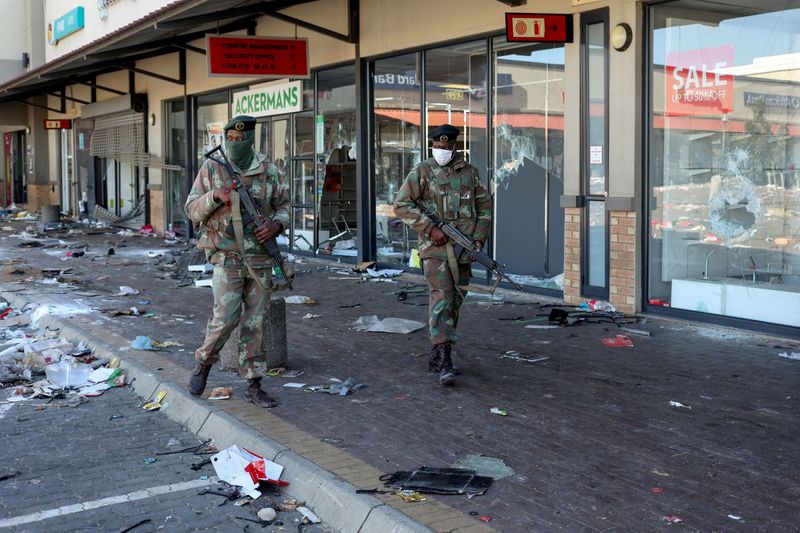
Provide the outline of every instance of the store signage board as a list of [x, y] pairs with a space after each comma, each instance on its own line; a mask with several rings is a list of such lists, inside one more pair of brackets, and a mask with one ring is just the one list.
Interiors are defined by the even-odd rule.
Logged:
[[508, 41], [527, 42], [552, 42], [569, 43], [573, 42], [573, 16], [568, 14], [542, 14], [520, 13], [506, 13], [506, 37]]
[[52, 36], [50, 40], [54, 43], [76, 32], [84, 27], [84, 7], [78, 6], [60, 17], [56, 18], [52, 23]]
[[263, 77], [281, 78], [285, 77], [306, 78], [310, 77], [308, 54], [308, 39], [269, 38], [249, 36], [225, 37], [206, 35], [206, 46], [209, 76], [246, 77]]
[[68, 119], [44, 119], [43, 126], [45, 130], [51, 130], [72, 129], [72, 121]]
[[734, 107], [734, 77], [723, 70], [734, 65], [734, 45], [726, 45], [717, 47], [667, 53], [665, 70], [666, 110], [667, 115], [675, 116], [709, 115], [730, 113]]
[[260, 117], [303, 111], [302, 81], [289, 82], [270, 85], [251, 90], [234, 93], [233, 98], [233, 115], [249, 115], [255, 117]]

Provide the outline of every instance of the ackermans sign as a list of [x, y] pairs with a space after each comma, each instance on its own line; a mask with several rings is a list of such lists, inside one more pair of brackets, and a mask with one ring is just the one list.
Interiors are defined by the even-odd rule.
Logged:
[[247, 115], [258, 117], [303, 111], [302, 82], [296, 81], [281, 84], [271, 85], [256, 89], [235, 93], [233, 97], [233, 115]]
[[734, 66], [734, 52], [733, 45], [717, 47], [670, 53], [666, 54], [665, 78], [666, 82], [666, 111], [668, 115], [708, 115], [730, 113], [733, 109], [734, 102], [733, 93], [733, 76], [721, 72], [727, 67]]

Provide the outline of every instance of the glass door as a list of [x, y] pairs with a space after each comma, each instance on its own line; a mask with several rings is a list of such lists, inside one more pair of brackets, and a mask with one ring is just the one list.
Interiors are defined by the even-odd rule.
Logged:
[[314, 244], [316, 220], [315, 213], [315, 177], [313, 155], [314, 157], [314, 117], [313, 112], [304, 112], [292, 115], [293, 128], [293, 149], [291, 153], [290, 172], [290, 188], [292, 211], [292, 226], [290, 236], [293, 250], [305, 252], [314, 252]]
[[608, 127], [608, 9], [603, 9], [581, 15], [581, 61], [582, 77], [581, 84], [582, 106], [581, 111], [582, 139], [581, 148], [582, 160], [581, 164], [584, 207], [583, 211], [582, 274], [581, 293], [586, 296], [608, 299], [608, 217], [605, 203], [608, 187], [607, 181]]
[[186, 134], [187, 130], [185, 102], [183, 98], [166, 103], [166, 128], [165, 159], [168, 164], [180, 166], [181, 170], [164, 170], [165, 193], [167, 197], [165, 202], [167, 210], [165, 214], [167, 229], [179, 236], [188, 236], [188, 221], [183, 207], [186, 200], [193, 177], [188, 176], [186, 161]]
[[565, 49], [563, 44], [538, 43], [534, 44], [506, 43], [506, 37], [498, 37], [493, 42], [494, 101], [492, 121], [493, 162], [492, 166], [495, 194], [495, 224], [494, 243], [495, 257], [520, 284], [551, 290], [562, 290], [564, 246], [564, 211], [559, 204], [559, 198], [563, 194], [564, 84]]

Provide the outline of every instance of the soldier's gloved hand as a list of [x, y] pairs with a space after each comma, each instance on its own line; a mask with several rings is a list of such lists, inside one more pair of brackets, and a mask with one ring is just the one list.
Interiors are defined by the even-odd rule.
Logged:
[[435, 227], [431, 230], [430, 235], [431, 241], [437, 246], [442, 246], [446, 244], [447, 238], [443, 231], [438, 228], [439, 227]]
[[259, 243], [263, 243], [277, 235], [281, 232], [282, 228], [283, 227], [274, 221], [268, 221], [263, 225], [259, 227], [255, 230], [254, 234]]

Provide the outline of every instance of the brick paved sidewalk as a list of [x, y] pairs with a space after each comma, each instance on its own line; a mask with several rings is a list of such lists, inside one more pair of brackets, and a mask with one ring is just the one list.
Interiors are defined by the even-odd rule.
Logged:
[[[663, 517], [677, 514], [692, 531], [795, 531], [800, 469], [799, 362], [777, 357], [777, 352], [799, 350], [797, 342], [742, 332], [650, 318], [638, 328], [653, 331], [653, 337], [634, 337], [634, 348], [608, 348], [599, 339], [618, 333], [615, 325], [591, 324], [553, 330], [528, 329], [512, 319], [532, 320], [549, 311], [510, 293], [504, 305], [467, 304], [462, 316], [458, 363], [464, 371], [454, 389], [442, 389], [426, 368], [427, 339], [423, 331], [402, 335], [355, 332], [348, 326], [363, 314], [426, 320], [425, 297], [412, 292], [404, 303], [393, 294], [402, 285], [390, 283], [354, 283], [327, 269], [336, 263], [305, 261], [299, 269], [295, 293], [315, 298], [316, 306], [287, 306], [290, 365], [306, 373], [296, 380], [315, 385], [351, 376], [368, 386], [348, 398], [283, 388], [284, 378], [270, 378], [268, 386], [282, 404], [271, 413], [384, 472], [450, 464], [471, 453], [501, 458], [516, 474], [496, 482], [482, 498], [438, 497], [441, 502], [464, 512], [492, 517], [491, 526], [500, 531], [652, 531], [668, 527]], [[15, 238], [0, 241], [3, 259], [18, 257], [39, 268], [73, 269], [68, 275], [102, 296], [77, 298], [71, 291], [63, 297], [94, 308], [131, 306], [144, 299], [156, 318], [87, 315], [80, 320], [133, 340], [137, 334], [182, 344], [162, 354], [188, 371], [211, 309], [210, 289], [179, 287], [147, 257], [147, 248], [162, 247], [160, 239], [129, 238], [113, 257], [101, 256], [120, 236], [99, 235], [66, 238], [90, 244], [88, 255], [62, 262], [63, 248], [19, 249]], [[227, 372], [215, 371], [211, 378], [244, 392], [239, 379]], [[139, 296], [113, 297], [121, 284], [143, 290]], [[501, 357], [510, 351], [547, 360], [535, 363]], [[58, 290], [52, 285], [18, 285], [27, 293]], [[420, 277], [404, 275], [399, 283], [422, 285]], [[489, 413], [492, 406], [509, 410], [507, 418]], [[443, 531], [453, 528], [428, 517], [434, 528]], [[319, 318], [301, 319], [306, 313], [319, 314]], [[672, 407], [671, 400], [692, 408]]]

